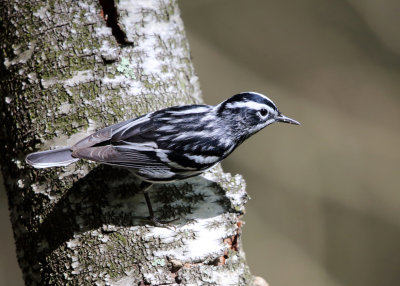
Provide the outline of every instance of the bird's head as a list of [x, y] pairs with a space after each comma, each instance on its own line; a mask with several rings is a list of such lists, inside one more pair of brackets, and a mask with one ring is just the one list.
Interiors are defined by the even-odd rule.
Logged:
[[273, 101], [264, 95], [254, 92], [244, 92], [235, 95], [218, 105], [218, 114], [240, 134], [240, 136], [246, 138], [257, 132], [263, 128], [275, 122], [280, 122], [300, 125], [300, 123], [295, 120], [285, 116], [281, 113], [273, 102]]

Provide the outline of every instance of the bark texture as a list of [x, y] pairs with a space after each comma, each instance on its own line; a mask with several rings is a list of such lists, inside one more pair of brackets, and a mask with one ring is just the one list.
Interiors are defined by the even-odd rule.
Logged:
[[210, 285], [246, 285], [252, 282], [240, 245], [240, 220], [247, 198], [242, 177], [225, 174], [217, 167], [202, 176], [176, 183], [156, 186], [150, 193], [160, 219], [178, 219], [173, 222], [175, 229], [159, 228], [148, 225], [141, 218], [147, 216], [145, 201], [137, 188], [137, 182], [127, 171], [82, 161], [64, 168], [34, 170], [23, 162], [27, 153], [52, 147], [71, 145], [99, 128], [167, 106], [202, 102], [199, 84], [190, 59], [189, 48], [176, 0], [111, 1], [102, 0], [66, 1], [56, 0], [42, 1], [8, 0], [0, 3], [1, 75], [1, 151], [1, 165], [6, 186], [19, 263], [27, 285]]

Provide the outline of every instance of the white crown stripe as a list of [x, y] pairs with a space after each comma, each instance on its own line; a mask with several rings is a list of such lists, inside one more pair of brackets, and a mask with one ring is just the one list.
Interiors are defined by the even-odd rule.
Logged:
[[255, 110], [267, 109], [268, 110], [271, 112], [275, 111], [269, 106], [265, 104], [249, 101], [245, 101], [247, 102], [238, 102], [228, 103], [226, 106], [226, 108], [232, 109], [239, 108], [249, 108]]

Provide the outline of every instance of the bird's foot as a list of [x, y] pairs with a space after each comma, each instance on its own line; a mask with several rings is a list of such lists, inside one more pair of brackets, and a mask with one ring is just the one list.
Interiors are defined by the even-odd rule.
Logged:
[[162, 227], [167, 228], [171, 230], [176, 230], [176, 227], [172, 224], [170, 223], [177, 221], [178, 219], [179, 218], [172, 219], [174, 220], [164, 221], [160, 221], [155, 217], [150, 216], [147, 218], [150, 223], [154, 226], [158, 227]]

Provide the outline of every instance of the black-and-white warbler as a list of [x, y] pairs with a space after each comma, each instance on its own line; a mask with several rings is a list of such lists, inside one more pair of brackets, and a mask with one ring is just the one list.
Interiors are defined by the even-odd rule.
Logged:
[[155, 218], [147, 192], [153, 183], [169, 182], [183, 179], [198, 175], [210, 168], [225, 158], [246, 139], [268, 125], [277, 122], [283, 122], [299, 125], [298, 122], [281, 114], [274, 103], [267, 97], [261, 94], [253, 92], [244, 92], [233, 96], [225, 101], [215, 106], [205, 105], [196, 105], [176, 106], [152, 112], [140, 117], [136, 118], [107, 127], [83, 139], [71, 147], [32, 153], [26, 157], [26, 162], [36, 168], [44, 168], [68, 165], [80, 159], [85, 159], [107, 164], [128, 168], [143, 181], [142, 185], [151, 218]]

